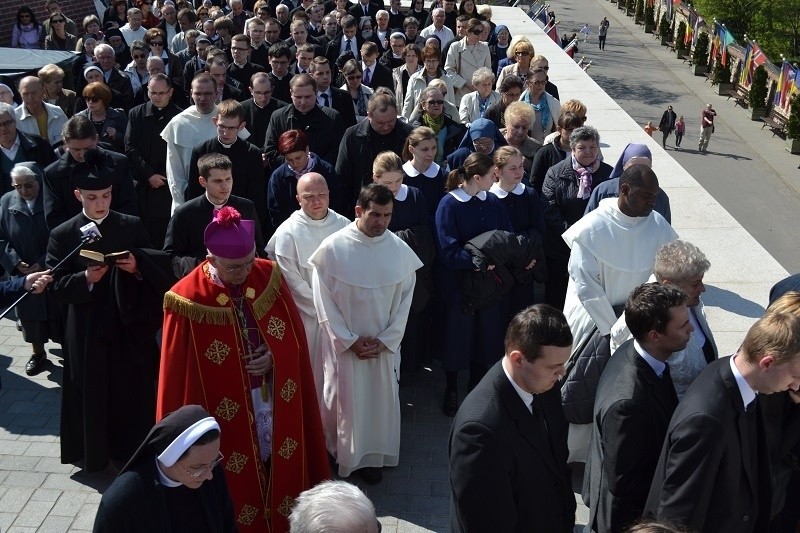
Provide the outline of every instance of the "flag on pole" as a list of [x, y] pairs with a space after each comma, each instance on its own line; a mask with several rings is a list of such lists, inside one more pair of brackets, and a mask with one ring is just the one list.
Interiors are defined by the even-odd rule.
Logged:
[[692, 40], [692, 50], [695, 46], [699, 35], [700, 26], [704, 24], [702, 17], [698, 16], [696, 21], [695, 21]]
[[742, 86], [749, 87], [752, 83], [752, 73], [751, 69], [752, 59], [752, 52], [753, 48], [751, 44], [748, 44], [746, 48], [743, 62], [743, 66], [740, 77], [739, 82]]
[[561, 21], [553, 21], [552, 23], [547, 25], [543, 30], [556, 44], [561, 45], [560, 39], [558, 35], [557, 26]]
[[720, 43], [719, 31], [720, 27], [719, 23], [715, 22], [715, 28], [712, 41], [711, 42], [710, 50], [708, 58], [708, 64], [712, 64], [717, 55], [719, 51]]
[[727, 63], [727, 47], [735, 42], [733, 35], [728, 31], [723, 23], [721, 26], [720, 40], [721, 52], [721, 62], [724, 67]]

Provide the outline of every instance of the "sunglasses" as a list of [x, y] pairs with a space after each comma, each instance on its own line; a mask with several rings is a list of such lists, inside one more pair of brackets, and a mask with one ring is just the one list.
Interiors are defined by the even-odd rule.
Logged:
[[428, 105], [432, 105], [439, 106], [444, 105], [444, 100], [429, 100], [426, 102]]
[[514, 53], [515, 56], [521, 56], [525, 57], [530, 55], [530, 53], [526, 51], [519, 51]]

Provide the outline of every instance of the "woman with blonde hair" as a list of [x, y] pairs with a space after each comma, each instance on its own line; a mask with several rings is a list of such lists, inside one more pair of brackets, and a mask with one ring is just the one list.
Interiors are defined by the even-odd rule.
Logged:
[[536, 153], [542, 148], [542, 144], [528, 135], [528, 131], [531, 129], [535, 115], [532, 107], [524, 102], [517, 101], [509, 104], [504, 113], [504, 122], [506, 127], [500, 130], [501, 133], [510, 146], [514, 147], [520, 151], [523, 158], [525, 173], [526, 177], [529, 173]]
[[[546, 228], [543, 204], [538, 193], [532, 188], [521, 182], [524, 175], [524, 159], [521, 151], [512, 146], [498, 147], [494, 154], [495, 176], [497, 180], [490, 188], [490, 192], [500, 200], [507, 212], [515, 233], [524, 235], [531, 239], [534, 239], [542, 245], [546, 234]], [[520, 284], [519, 289], [510, 292], [506, 301], [509, 320], [518, 312], [534, 303], [534, 284]], [[528, 268], [533, 269], [538, 262], [534, 260]]]
[[502, 67], [497, 77], [497, 85], [499, 86], [507, 75], [514, 75], [519, 77], [524, 80], [528, 74], [530, 70], [531, 61], [535, 55], [535, 51], [533, 45], [527, 37], [523, 35], [517, 35], [511, 41], [506, 50], [507, 58], [512, 63]]
[[435, 162], [437, 143], [436, 135], [430, 127], [420, 126], [411, 131], [405, 142], [403, 150], [403, 158], [406, 162], [401, 166], [404, 173], [404, 182], [420, 190], [427, 203], [429, 215], [432, 220], [440, 201], [445, 192], [445, 183], [448, 177], [445, 169]]

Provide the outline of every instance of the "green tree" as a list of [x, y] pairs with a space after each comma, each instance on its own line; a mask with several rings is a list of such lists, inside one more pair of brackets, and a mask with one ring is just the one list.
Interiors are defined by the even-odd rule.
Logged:
[[[725, 23], [728, 30], [732, 32], [735, 37], [740, 38], [746, 33], [751, 34], [754, 21], [760, 13], [763, 5], [768, 2], [764, 0], [696, 0], [696, 7], [706, 20], [710, 20], [716, 18]], [[783, 0], [787, 2], [797, 2], [797, 0]]]

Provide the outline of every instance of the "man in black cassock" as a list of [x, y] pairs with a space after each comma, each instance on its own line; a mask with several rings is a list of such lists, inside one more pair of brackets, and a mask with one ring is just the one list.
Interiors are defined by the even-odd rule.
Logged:
[[241, 103], [245, 113], [246, 128], [251, 134], [247, 141], [263, 149], [267, 129], [271, 115], [278, 109], [289, 104], [273, 97], [273, 88], [271, 78], [265, 73], [258, 73], [253, 76], [250, 83], [249, 89], [253, 97]]
[[136, 191], [140, 216], [155, 247], [162, 248], [171, 213], [172, 198], [166, 176], [166, 159], [167, 145], [160, 135], [165, 126], [183, 110], [170, 101], [174, 90], [169, 77], [163, 74], [156, 74], [149, 80], [147, 87], [150, 97], [150, 101], [134, 108], [130, 112], [125, 138], [125, 152], [129, 159], [136, 182]]
[[71, 174], [78, 169], [83, 173], [89, 165], [106, 168], [113, 192], [111, 209], [120, 213], [138, 215], [137, 199], [127, 157], [123, 155], [98, 147], [98, 135], [93, 123], [86, 116], [76, 115], [69, 120], [64, 129], [64, 139], [65, 153], [57, 160], [44, 170], [44, 204], [45, 216], [48, 227], [52, 229], [81, 212], [81, 204], [74, 195], [75, 186]]
[[52, 294], [65, 308], [64, 365], [61, 414], [61, 463], [78, 463], [88, 472], [104, 470], [111, 461], [123, 462], [128, 459], [154, 422], [155, 406], [155, 385], [159, 364], [159, 351], [154, 337], [162, 322], [161, 303], [171, 281], [143, 249], [149, 247], [149, 237], [139, 218], [112, 211], [112, 181], [109, 169], [82, 167], [70, 177], [75, 187], [73, 194], [82, 207], [82, 211], [54, 229], [48, 243], [46, 266], [50, 270], [81, 243], [82, 226], [94, 221], [102, 237], [84, 245], [83, 249], [104, 253], [130, 251], [130, 256], [111, 265], [89, 266], [77, 253], [53, 274]]
[[260, 257], [265, 257], [265, 244], [254, 203], [247, 199], [232, 195], [233, 182], [231, 161], [227, 156], [217, 153], [211, 153], [200, 157], [197, 164], [200, 176], [198, 180], [205, 193], [186, 202], [177, 209], [170, 220], [166, 235], [164, 249], [172, 258], [174, 273], [180, 277], [185, 276], [206, 258], [208, 252], [204, 240], [204, 230], [214, 217], [214, 211], [228, 205], [235, 208], [246, 219], [255, 220], [256, 252]]
[[203, 195], [204, 190], [199, 181], [198, 162], [201, 156], [211, 153], [223, 154], [231, 160], [233, 166], [232, 171], [233, 184], [231, 194], [250, 200], [255, 204], [259, 222], [263, 228], [268, 220], [266, 200], [266, 179], [261, 150], [246, 140], [239, 138], [238, 134], [246, 126], [244, 110], [241, 104], [234, 100], [225, 100], [217, 106], [216, 116], [212, 120], [217, 128], [217, 136], [195, 146], [192, 151], [188, 184], [185, 193], [186, 200]]

